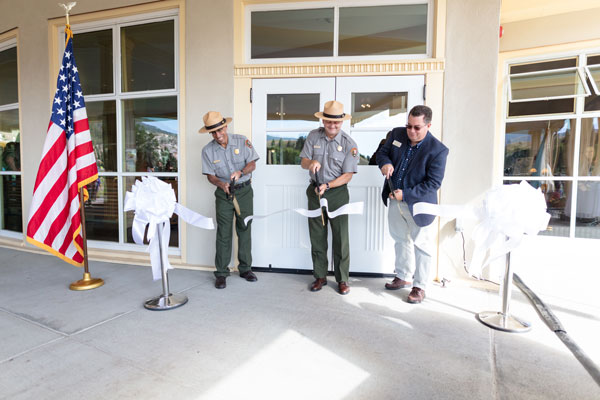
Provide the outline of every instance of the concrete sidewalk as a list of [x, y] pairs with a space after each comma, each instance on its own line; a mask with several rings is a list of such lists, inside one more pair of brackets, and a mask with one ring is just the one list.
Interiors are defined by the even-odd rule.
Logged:
[[[225, 290], [215, 290], [212, 272], [177, 270], [169, 272], [171, 291], [185, 293], [190, 301], [176, 310], [156, 312], [143, 309], [143, 300], [161, 294], [161, 282], [153, 282], [148, 267], [91, 262], [91, 275], [105, 279], [106, 285], [90, 291], [77, 292], [68, 290], [69, 283], [82, 278], [82, 270], [71, 266], [54, 257], [0, 248], [0, 399], [403, 399], [599, 399], [600, 388], [560, 341], [539, 318], [533, 308], [515, 288], [512, 306], [514, 314], [534, 324], [531, 331], [520, 335], [490, 330], [475, 319], [475, 312], [500, 309], [495, 287], [474, 281], [453, 282], [446, 289], [432, 284], [422, 305], [411, 305], [404, 302], [409, 290], [383, 291], [384, 278], [352, 278], [350, 295], [339, 296], [333, 277], [321, 292], [308, 292], [311, 276], [257, 272], [258, 282], [250, 283], [232, 274]], [[599, 354], [600, 319], [598, 310], [562, 305], [553, 309], [575, 340], [598, 364]]]

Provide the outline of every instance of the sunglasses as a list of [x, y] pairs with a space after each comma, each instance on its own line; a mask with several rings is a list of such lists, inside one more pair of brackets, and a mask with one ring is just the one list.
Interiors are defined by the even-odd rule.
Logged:
[[408, 130], [412, 130], [419, 131], [425, 127], [425, 125], [421, 126], [415, 125], [406, 124], [406, 129]]

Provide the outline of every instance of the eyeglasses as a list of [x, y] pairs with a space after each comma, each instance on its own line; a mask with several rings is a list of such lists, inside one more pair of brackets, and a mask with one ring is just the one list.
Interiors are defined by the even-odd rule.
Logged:
[[225, 127], [221, 127], [223, 128], [220, 128], [216, 130], [209, 132], [213, 135], [215, 135], [216, 134], [224, 131]]
[[425, 125], [421, 126], [415, 125], [406, 124], [406, 129], [408, 130], [412, 130], [419, 131], [425, 127]]

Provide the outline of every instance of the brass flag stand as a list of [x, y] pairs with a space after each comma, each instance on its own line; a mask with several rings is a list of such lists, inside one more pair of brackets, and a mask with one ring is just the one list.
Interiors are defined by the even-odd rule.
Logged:
[[102, 279], [98, 278], [92, 278], [89, 272], [88, 261], [87, 241], [85, 223], [84, 198], [83, 192], [84, 188], [81, 188], [79, 192], [80, 207], [81, 219], [81, 225], [83, 241], [84, 263], [84, 272], [83, 279], [75, 282], [71, 283], [69, 287], [71, 290], [75, 290], [80, 291], [93, 289], [101, 286], [105, 283]]

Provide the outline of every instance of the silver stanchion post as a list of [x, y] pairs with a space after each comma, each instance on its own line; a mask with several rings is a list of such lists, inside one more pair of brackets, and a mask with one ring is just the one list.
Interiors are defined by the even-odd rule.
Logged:
[[529, 331], [531, 328], [531, 324], [509, 314], [509, 310], [512, 288], [512, 284], [513, 274], [510, 263], [510, 251], [506, 257], [506, 269], [503, 284], [502, 312], [485, 311], [477, 314], [477, 318], [480, 322], [489, 327], [495, 329], [508, 332], [515, 332], [520, 333]]
[[172, 309], [183, 305], [188, 302], [187, 296], [180, 294], [172, 294], [169, 292], [168, 273], [167, 268], [166, 270], [164, 259], [169, 255], [163, 253], [162, 241], [163, 223], [158, 223], [156, 235], [158, 235], [160, 256], [161, 264], [162, 280], [163, 294], [157, 297], [149, 299], [143, 304], [146, 309], [158, 311]]

